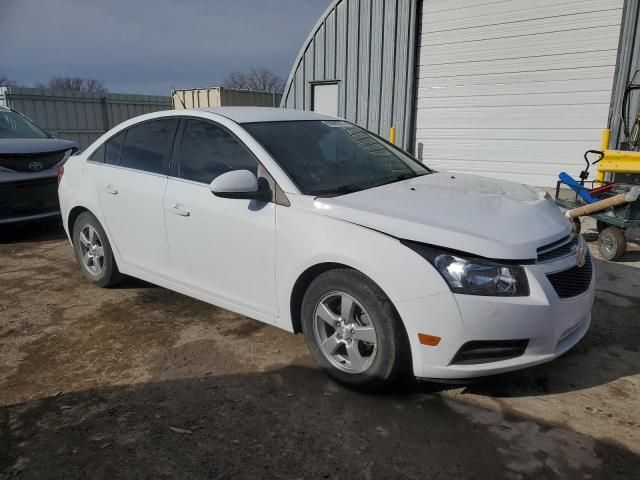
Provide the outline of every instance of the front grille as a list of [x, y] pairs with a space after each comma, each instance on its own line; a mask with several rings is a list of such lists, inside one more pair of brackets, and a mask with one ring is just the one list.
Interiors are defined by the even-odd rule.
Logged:
[[540, 263], [548, 262], [574, 254], [578, 247], [580, 240], [580, 236], [572, 233], [571, 235], [549, 245], [537, 249], [537, 261]]
[[518, 357], [524, 354], [528, 344], [528, 340], [524, 339], [520, 340], [505, 340], [483, 341], [470, 341], [464, 344], [455, 355], [451, 363], [461, 365], [480, 364], [505, 360]]
[[65, 151], [60, 151], [58, 152], [42, 153], [26, 154], [22, 155], [14, 154], [6, 154], [0, 155], [0, 166], [13, 171], [20, 172], [32, 172], [50, 169], [62, 161], [65, 155]]
[[52, 178], [36, 179], [32, 180], [6, 183], [0, 183], [0, 219], [35, 215], [52, 212], [59, 210], [59, 206], [57, 190], [57, 178]]
[[585, 264], [581, 267], [575, 266], [567, 270], [546, 275], [554, 288], [559, 298], [569, 298], [577, 296], [587, 291], [591, 282], [593, 268], [590, 254], [586, 254]]

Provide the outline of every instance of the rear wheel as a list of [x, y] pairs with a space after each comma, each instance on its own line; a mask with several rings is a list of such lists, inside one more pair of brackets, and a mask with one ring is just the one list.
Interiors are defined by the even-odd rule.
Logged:
[[84, 212], [78, 216], [74, 224], [73, 233], [73, 242], [75, 254], [82, 273], [89, 281], [98, 286], [103, 287], [113, 286], [121, 281], [123, 277], [117, 267], [110, 244], [104, 230], [94, 215], [88, 212]]
[[627, 246], [624, 232], [619, 228], [614, 226], [610, 226], [601, 231], [598, 238], [598, 247], [600, 255], [606, 260], [617, 260], [623, 256], [626, 252], [626, 248]]
[[344, 385], [361, 390], [374, 390], [387, 386], [408, 370], [410, 354], [408, 343], [402, 324], [390, 301], [377, 285], [357, 271], [345, 269], [327, 271], [315, 279], [306, 291], [302, 306], [302, 326], [306, 342], [316, 362], [333, 378]]

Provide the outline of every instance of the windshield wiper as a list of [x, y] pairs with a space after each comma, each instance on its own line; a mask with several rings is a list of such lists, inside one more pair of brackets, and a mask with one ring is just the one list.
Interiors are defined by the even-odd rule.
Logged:
[[373, 188], [398, 182], [426, 175], [433, 172], [416, 173], [418, 172], [413, 172], [409, 173], [403, 173], [375, 185], [368, 188]]
[[377, 180], [363, 184], [359, 184], [345, 185], [330, 189], [314, 191], [312, 195], [319, 196], [337, 196], [377, 187], [413, 178], [429, 174], [430, 172], [419, 173], [415, 172], [407, 173], [400, 174], [386, 180], [381, 181]]
[[313, 192], [313, 195], [318, 197], [325, 196], [336, 196], [351, 193], [362, 190], [363, 188], [367, 188], [357, 184], [355, 185], [345, 185], [330, 189], [320, 190]]

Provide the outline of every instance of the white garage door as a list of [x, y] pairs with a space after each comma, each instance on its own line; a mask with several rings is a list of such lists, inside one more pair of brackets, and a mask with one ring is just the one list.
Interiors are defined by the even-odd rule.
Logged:
[[589, 0], [583, 1], [531, 0], [424, 0], [418, 72], [418, 110], [416, 120], [416, 153], [426, 164], [436, 168], [508, 179], [541, 186], [553, 186], [561, 169], [577, 175], [583, 164], [582, 156], [585, 150], [599, 146], [602, 128], [606, 128], [618, 46], [623, 0]]

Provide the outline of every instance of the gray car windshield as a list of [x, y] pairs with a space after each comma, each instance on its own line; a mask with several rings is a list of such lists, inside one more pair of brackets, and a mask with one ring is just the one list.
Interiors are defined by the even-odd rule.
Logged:
[[0, 109], [0, 139], [23, 138], [48, 138], [48, 134], [38, 127], [23, 116], [15, 112], [9, 110], [7, 111]]
[[423, 175], [432, 172], [427, 167], [379, 137], [346, 121], [313, 121], [302, 121], [264, 122], [244, 124], [243, 127], [266, 148], [303, 193], [308, 195], [329, 196], [341, 195]]

